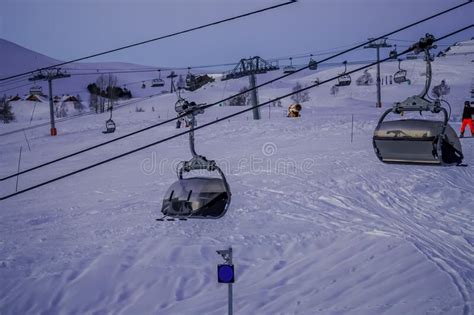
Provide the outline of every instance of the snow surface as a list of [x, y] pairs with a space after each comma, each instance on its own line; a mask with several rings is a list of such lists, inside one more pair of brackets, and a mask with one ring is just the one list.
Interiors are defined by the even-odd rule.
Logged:
[[[382, 91], [384, 109], [375, 109], [375, 86], [341, 88], [337, 96], [329, 95], [330, 84], [311, 90], [311, 101], [304, 103], [301, 119], [285, 118], [285, 108], [293, 101], [284, 99], [282, 107], [266, 107], [261, 110], [262, 120], [253, 122], [251, 112], [196, 132], [196, 148], [199, 153], [216, 160], [226, 173], [233, 195], [231, 207], [223, 219], [158, 223], [162, 197], [175, 178], [176, 162], [191, 157], [185, 136], [4, 201], [0, 203], [0, 314], [225, 314], [227, 310], [227, 287], [216, 282], [216, 265], [223, 260], [214, 251], [233, 246], [236, 275], [234, 309], [236, 314], [472, 314], [474, 309], [474, 227], [474, 173], [474, 146], [471, 138], [462, 140], [466, 167], [446, 167], [387, 165], [377, 161], [370, 139], [379, 116], [390, 105], [420, 91], [424, 83], [422, 60], [402, 62], [413, 85], [384, 85]], [[58, 123], [58, 137], [50, 137], [48, 126], [0, 137], [0, 177], [16, 172], [20, 145], [22, 149], [21, 170], [174, 116], [175, 95], [164, 94], [114, 111], [118, 131], [110, 136], [101, 134], [107, 114], [91, 115]], [[173, 123], [18, 177], [19, 190], [176, 133]], [[462, 104], [468, 96], [474, 66], [467, 59], [446, 57], [435, 59], [434, 85], [445, 79], [452, 91], [446, 98], [453, 107], [451, 125], [459, 130]], [[318, 72], [303, 72], [259, 91], [260, 102], [288, 93], [297, 81], [305, 85], [318, 78], [329, 78], [343, 69], [336, 68]], [[249, 82], [245, 79], [219, 82], [183, 96], [195, 101], [211, 103], [237, 91]], [[19, 121], [0, 127], [0, 133], [28, 126], [34, 102], [12, 102]], [[199, 125], [243, 108], [216, 106], [197, 118]], [[36, 107], [31, 125], [49, 121], [47, 104], [39, 103]], [[16, 178], [1, 182], [0, 195], [14, 193]], [[382, 64], [383, 75], [395, 73], [397, 63]], [[275, 72], [257, 76], [261, 83], [281, 73]], [[354, 118], [354, 141], [350, 141], [352, 114]], [[141, 106], [146, 112], [135, 112], [135, 106]]]
[[452, 56], [457, 55], [472, 55], [474, 52], [474, 39], [473, 39], [465, 41], [459, 42], [451, 46], [446, 50], [443, 53], [443, 54]]

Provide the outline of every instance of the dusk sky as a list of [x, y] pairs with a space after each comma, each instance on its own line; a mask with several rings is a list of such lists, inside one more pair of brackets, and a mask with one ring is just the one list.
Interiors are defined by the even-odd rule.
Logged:
[[[94, 59], [89, 61], [122, 61], [155, 66], [187, 67], [188, 66], [237, 62], [240, 58], [259, 55], [265, 58], [273, 58], [329, 50], [364, 41], [369, 37], [377, 36], [465, 1], [459, 0], [299, 0], [297, 3], [221, 25], [183, 35]], [[284, 0], [122, 0], [0, 0], [0, 37], [57, 59], [64, 60], [76, 58], [159, 36], [284, 2]], [[472, 23], [474, 14], [474, 5], [469, 5], [434, 20], [393, 36], [394, 39], [415, 40], [429, 32], [438, 37]], [[371, 59], [374, 55], [374, 51], [363, 50], [343, 57], [348, 60]], [[472, 29], [441, 43], [448, 44], [473, 37], [474, 33]], [[402, 45], [410, 44], [405, 42], [390, 42]]]

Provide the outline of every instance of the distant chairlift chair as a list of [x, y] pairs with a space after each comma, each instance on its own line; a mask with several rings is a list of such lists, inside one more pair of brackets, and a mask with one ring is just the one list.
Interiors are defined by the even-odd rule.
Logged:
[[397, 45], [394, 45], [394, 49], [390, 51], [389, 56], [392, 59], [396, 59], [398, 55], [397, 48], [396, 49]]
[[395, 83], [400, 84], [409, 81], [406, 77], [407, 75], [407, 71], [401, 68], [401, 63], [402, 59], [398, 59], [398, 68], [399, 70], [394, 74], [393, 79]]
[[290, 62], [290, 65], [284, 67], [284, 71], [283, 72], [284, 74], [288, 74], [296, 72], [296, 68], [292, 65], [292, 57], [289, 58]]
[[116, 129], [116, 125], [112, 118], [113, 106], [111, 106], [107, 109], [110, 111], [110, 116], [108, 120], [106, 122], [106, 130], [102, 131], [103, 134], [107, 134], [114, 133]]
[[311, 53], [310, 58], [308, 65], [309, 70], [317, 70], [318, 66], [318, 65], [317, 61], [312, 58], [313, 55]]
[[343, 63], [345, 67], [344, 72], [339, 75], [341, 75], [338, 79], [338, 83], [335, 85], [341, 87], [345, 86], [349, 86], [351, 83], [351, 77], [349, 74], [345, 74], [347, 73], [347, 61], [344, 61]]
[[30, 89], [30, 95], [39, 95], [39, 96], [43, 95], [42, 88], [41, 86], [33, 85]]
[[151, 88], [152, 87], [162, 87], [166, 84], [165, 83], [163, 79], [161, 79], [161, 70], [158, 70], [159, 74], [159, 77], [155, 79], [152, 80]]

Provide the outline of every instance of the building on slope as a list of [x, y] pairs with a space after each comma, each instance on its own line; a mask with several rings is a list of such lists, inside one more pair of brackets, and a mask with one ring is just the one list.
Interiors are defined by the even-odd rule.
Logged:
[[7, 98], [7, 102], [21, 101], [23, 99], [17, 94], [14, 96], [10, 96]]
[[26, 96], [24, 100], [26, 101], [41, 102], [47, 102], [47, 99], [43, 96], [35, 94], [30, 94]]

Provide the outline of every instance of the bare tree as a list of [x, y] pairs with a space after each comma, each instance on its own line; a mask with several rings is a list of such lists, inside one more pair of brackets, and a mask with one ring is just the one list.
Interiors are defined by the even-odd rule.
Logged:
[[246, 91], [249, 89], [246, 87], [244, 87], [239, 90], [239, 94], [242, 93], [243, 93], [243, 94], [236, 96], [227, 101], [227, 105], [230, 106], [242, 106], [249, 105], [250, 103], [250, 93], [248, 92], [244, 93]]
[[4, 122], [5, 124], [15, 120], [15, 116], [13, 112], [12, 113], [12, 108], [8, 101], [7, 102], [6, 96], [4, 96], [0, 98], [0, 120]]
[[90, 110], [94, 110], [96, 114], [99, 110], [98, 102], [98, 98], [97, 94], [91, 93], [90, 92], [89, 101], [89, 106]]
[[[309, 101], [311, 99], [309, 95], [309, 91], [306, 90], [306, 91], [297, 92], [297, 93], [291, 96], [291, 99], [297, 103], [301, 103]], [[303, 87], [298, 81], [294, 87], [293, 87], [292, 91], [295, 92], [302, 89]]]
[[61, 118], [69, 116], [68, 115], [68, 113], [67, 102], [62, 101], [62, 102], [55, 107], [55, 115], [57, 118]]
[[102, 113], [105, 111], [105, 104], [106, 100], [105, 96], [107, 87], [107, 81], [108, 81], [105, 74], [101, 74], [97, 79], [96, 82], [96, 86], [97, 86], [99, 90], [99, 94], [97, 96], [97, 106], [98, 108], [97, 112]]
[[106, 108], [112, 108], [115, 102], [118, 98], [117, 84], [117, 77], [114, 75], [110, 74], [109, 73], [107, 77], [106, 76], [107, 82], [106, 94], [108, 99], [108, 107]]

